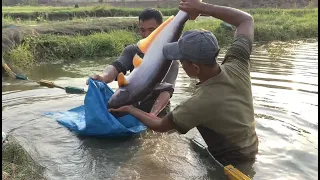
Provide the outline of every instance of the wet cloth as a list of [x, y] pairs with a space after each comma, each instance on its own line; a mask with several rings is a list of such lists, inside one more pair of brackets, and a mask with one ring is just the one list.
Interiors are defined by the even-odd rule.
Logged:
[[84, 100], [84, 105], [71, 109], [65, 112], [48, 112], [44, 115], [55, 118], [57, 122], [69, 129], [75, 133], [82, 136], [101, 136], [105, 137], [114, 136], [131, 136], [139, 133], [146, 130], [146, 126], [145, 126], [139, 121], [131, 115], [127, 115], [117, 118], [110, 114], [107, 108], [107, 102], [114, 92], [108, 85], [102, 82], [90, 79], [89, 80], [89, 87]]

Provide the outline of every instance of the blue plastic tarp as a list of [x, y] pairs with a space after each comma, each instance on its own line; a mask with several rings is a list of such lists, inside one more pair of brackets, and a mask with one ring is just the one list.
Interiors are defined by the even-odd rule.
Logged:
[[57, 122], [69, 129], [75, 133], [82, 136], [100, 136], [104, 137], [125, 136], [131, 136], [139, 133], [146, 130], [146, 126], [145, 126], [139, 121], [131, 115], [127, 115], [117, 118], [110, 114], [107, 108], [107, 103], [109, 99], [114, 92], [108, 85], [102, 82], [89, 79], [89, 85], [88, 90], [85, 97], [84, 105], [74, 108], [64, 112], [46, 112], [45, 115], [51, 117], [55, 118]]

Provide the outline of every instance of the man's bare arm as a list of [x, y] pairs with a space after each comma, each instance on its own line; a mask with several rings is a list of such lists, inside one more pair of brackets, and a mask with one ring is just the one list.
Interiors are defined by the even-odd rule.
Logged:
[[115, 80], [120, 72], [123, 72], [125, 75], [132, 65], [132, 61], [133, 57], [137, 51], [136, 47], [133, 45], [129, 45], [123, 50], [121, 54], [116, 61], [109, 65], [104, 69], [102, 74], [98, 75], [94, 75], [90, 78], [102, 81], [106, 83], [109, 83]]
[[166, 132], [174, 129], [175, 125], [173, 121], [173, 118], [171, 113], [167, 114], [165, 117], [161, 118], [155, 116], [149, 113], [147, 113], [134, 107], [130, 107], [127, 112], [135, 117], [150, 129], [159, 132]]
[[226, 22], [236, 27], [235, 36], [239, 35], [237, 34], [245, 35], [251, 39], [253, 42], [254, 34], [254, 22], [253, 17], [249, 14], [243, 11], [229, 7], [227, 7], [202, 3], [201, 10], [202, 8], [201, 14], [207, 14], [211, 16]]
[[198, 0], [182, 0], [180, 3], [179, 8], [194, 16], [195, 17], [197, 17], [193, 15], [199, 14], [203, 14], [208, 15], [226, 22], [236, 27], [236, 29], [235, 36], [239, 34], [245, 35], [251, 39], [253, 42], [254, 34], [254, 24], [253, 17], [249, 14], [243, 11], [229, 7], [220, 6], [201, 2]]
[[[118, 72], [116, 68], [112, 65], [108, 65], [104, 70], [102, 74], [98, 75], [95, 75], [91, 76], [92, 79], [101, 81], [107, 83], [109, 83], [116, 79], [116, 78], [118, 74]], [[88, 80], [87, 83], [88, 85]]]

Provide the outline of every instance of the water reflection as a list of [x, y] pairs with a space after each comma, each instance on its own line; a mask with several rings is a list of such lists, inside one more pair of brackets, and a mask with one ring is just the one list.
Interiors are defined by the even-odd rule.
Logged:
[[[40, 87], [33, 83], [4, 78], [2, 85], [2, 102], [5, 107], [2, 122], [4, 131], [12, 132], [33, 157], [37, 161], [47, 168], [47, 176], [51, 179], [221, 179], [221, 172], [217, 166], [204, 155], [198, 151], [193, 149], [187, 139], [194, 137], [201, 141], [199, 133], [194, 129], [184, 136], [175, 133], [169, 134], [162, 134], [147, 132], [133, 138], [117, 140], [88, 138], [79, 138], [60, 125], [53, 119], [41, 116], [44, 111], [64, 111], [83, 104], [84, 95], [74, 95], [66, 94], [62, 89], [51, 89]], [[317, 179], [318, 171], [318, 71], [318, 46], [317, 41], [312, 41], [289, 43], [278, 42], [265, 45], [256, 45], [251, 59], [252, 63], [251, 73], [257, 131], [259, 138], [259, 152], [256, 162], [253, 167], [255, 172], [254, 179]], [[62, 86], [84, 87], [87, 76], [100, 71], [113, 59], [106, 58], [101, 60], [81, 61], [62, 66], [60, 65], [43, 66], [35, 68], [27, 73], [31, 79], [49, 79]], [[181, 68], [176, 83], [176, 89], [170, 105], [174, 107], [193, 93], [196, 80], [190, 79]], [[115, 89], [118, 83], [114, 82], [109, 85]], [[224, 57], [221, 53], [219, 61]]]

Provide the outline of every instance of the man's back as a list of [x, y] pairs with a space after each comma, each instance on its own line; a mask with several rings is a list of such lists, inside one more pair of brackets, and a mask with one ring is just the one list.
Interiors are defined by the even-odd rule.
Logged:
[[226, 54], [225, 59], [220, 67], [221, 71], [219, 75], [204, 82], [196, 87], [196, 91], [193, 97], [185, 102], [180, 108], [176, 108], [174, 114], [185, 115], [181, 120], [186, 130], [196, 123], [199, 131], [206, 142], [211, 153], [215, 157], [222, 163], [226, 162], [231, 163], [250, 159], [254, 157], [258, 149], [258, 141], [255, 130], [255, 125], [253, 104], [249, 66], [249, 59], [251, 52], [252, 43], [246, 36], [238, 36]]
[[[249, 39], [244, 36], [238, 36], [227, 52], [223, 64], [220, 66], [221, 72], [218, 76], [208, 81], [208, 85], [202, 88], [201, 95], [211, 99], [208, 107], [212, 107], [209, 112], [211, 116], [204, 122], [203, 126], [198, 127], [199, 130], [209, 146], [209, 149], [216, 158], [222, 157], [222, 162], [225, 158], [228, 162], [237, 161], [254, 157], [258, 149], [258, 140], [255, 131], [255, 127], [253, 103], [249, 67], [249, 57], [251, 53], [251, 43]], [[208, 131], [203, 127], [207, 127], [216, 133], [216, 138], [212, 137], [213, 134], [207, 134]]]

